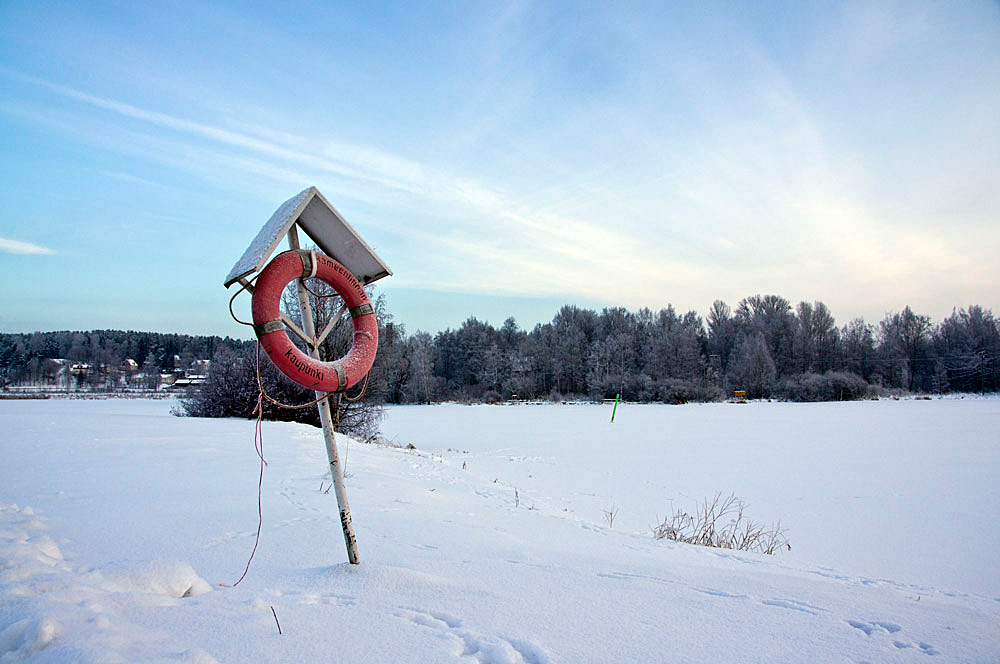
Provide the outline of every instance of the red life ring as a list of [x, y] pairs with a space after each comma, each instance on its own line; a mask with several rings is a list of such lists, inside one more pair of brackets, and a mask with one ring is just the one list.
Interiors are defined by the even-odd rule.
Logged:
[[[343, 391], [359, 382], [371, 369], [377, 351], [378, 337], [378, 326], [372, 305], [364, 289], [356, 277], [338, 262], [327, 256], [313, 251], [300, 251], [290, 250], [277, 255], [262, 271], [254, 287], [252, 298], [252, 314], [255, 332], [261, 345], [274, 365], [286, 376], [301, 386], [321, 392]], [[293, 279], [316, 277], [334, 288], [343, 299], [353, 318], [353, 344], [347, 355], [333, 362], [322, 362], [306, 355], [291, 342], [281, 320], [280, 299], [285, 288]]]

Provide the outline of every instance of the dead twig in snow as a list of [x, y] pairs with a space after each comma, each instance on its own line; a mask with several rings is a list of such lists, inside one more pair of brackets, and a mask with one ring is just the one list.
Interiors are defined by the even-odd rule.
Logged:
[[270, 607], [276, 623], [279, 635], [282, 635], [283, 633], [274, 608], [272, 604]]
[[619, 510], [613, 502], [609, 509], [602, 509], [602, 513], [603, 513], [606, 520], [609, 528], [613, 528], [613, 522]]

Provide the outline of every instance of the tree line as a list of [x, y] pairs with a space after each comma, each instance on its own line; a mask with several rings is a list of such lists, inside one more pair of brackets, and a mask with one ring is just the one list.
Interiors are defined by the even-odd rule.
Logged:
[[[740, 389], [752, 398], [772, 397], [799, 400], [851, 399], [866, 396], [873, 387], [925, 393], [997, 391], [1000, 386], [1000, 323], [989, 310], [977, 305], [958, 310], [938, 324], [906, 307], [872, 325], [859, 317], [840, 327], [823, 302], [792, 304], [778, 295], [753, 295], [732, 306], [715, 300], [704, 319], [695, 310], [680, 314], [671, 305], [656, 312], [612, 307], [596, 311], [566, 304], [551, 321], [523, 331], [511, 317], [498, 328], [475, 318], [433, 335], [420, 331], [408, 335], [402, 325], [394, 324], [382, 297], [378, 298], [380, 345], [368, 388], [369, 398], [377, 403], [424, 403], [452, 400], [496, 401], [514, 399], [615, 398], [673, 403], [719, 399]], [[194, 359], [211, 359], [215, 383], [257, 379], [252, 367], [255, 342], [222, 337], [103, 330], [88, 332], [38, 332], [26, 334], [0, 334], [0, 384], [39, 384], [51, 379], [44, 360], [58, 358], [105, 368], [91, 374], [108, 385], [121, 384], [124, 361], [133, 358], [144, 376], [190, 367]], [[339, 357], [350, 342], [350, 324], [331, 338], [327, 357]], [[336, 310], [334, 302], [317, 307], [317, 311]], [[248, 369], [238, 372], [232, 369], [237, 361]]]
[[717, 299], [704, 319], [695, 310], [680, 314], [671, 305], [656, 312], [646, 308], [632, 312], [618, 306], [597, 311], [566, 305], [550, 321], [525, 332], [509, 317], [499, 329], [473, 318], [433, 336], [420, 332], [407, 336], [401, 327], [389, 325], [382, 340], [376, 373], [381, 397], [388, 403], [511, 399], [614, 398], [675, 403], [717, 399], [742, 389], [752, 398], [776, 397], [797, 400], [827, 400], [861, 398], [877, 388], [929, 393], [958, 392], [996, 392], [1000, 383], [1000, 324], [991, 311], [978, 305], [959, 310], [938, 324], [906, 307], [873, 325], [859, 317], [840, 327], [823, 302], [801, 302], [793, 307], [787, 299], [776, 295], [755, 295], [742, 299], [734, 308]]
[[0, 333], [0, 386], [67, 384], [66, 372], [75, 366], [81, 368], [73, 377], [73, 386], [94, 389], [112, 389], [138, 383], [143, 387], [155, 388], [160, 374], [190, 369], [196, 360], [210, 359], [220, 351], [252, 348], [254, 342], [224, 337], [113, 330], [13, 333]]

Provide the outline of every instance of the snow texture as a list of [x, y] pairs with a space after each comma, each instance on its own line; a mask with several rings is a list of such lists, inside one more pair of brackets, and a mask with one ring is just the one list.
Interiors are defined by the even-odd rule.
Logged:
[[[672, 661], [785, 662], [983, 662], [1000, 660], [1000, 579], [995, 552], [1000, 507], [995, 485], [1000, 458], [995, 431], [1000, 399], [679, 406], [620, 405], [613, 425], [608, 408], [592, 405], [399, 407], [390, 409], [383, 427], [391, 441], [414, 450], [340, 440], [362, 565], [348, 566], [320, 432], [303, 424], [264, 423], [263, 533], [249, 576], [234, 589], [256, 536], [257, 471], [252, 421], [173, 418], [165, 401], [0, 401], [0, 662], [452, 662], [515, 663]], [[653, 540], [648, 528], [672, 506], [687, 507], [716, 491], [732, 491], [746, 500], [753, 520], [782, 520], [794, 549], [772, 557]], [[613, 503], [620, 511], [611, 529], [601, 513]]]
[[224, 282], [227, 286], [240, 277], [256, 271], [262, 268], [265, 261], [274, 251], [283, 238], [288, 229], [295, 220], [308, 200], [316, 191], [314, 187], [310, 187], [286, 201], [278, 208], [264, 225], [241, 257], [233, 267]]

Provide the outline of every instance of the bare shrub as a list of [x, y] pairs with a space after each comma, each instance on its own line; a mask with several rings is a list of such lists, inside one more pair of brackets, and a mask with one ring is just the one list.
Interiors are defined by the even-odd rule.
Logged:
[[721, 388], [704, 381], [667, 378], [661, 381], [657, 387], [657, 394], [661, 401], [675, 405], [679, 405], [691, 402], [714, 402], [721, 401], [724, 396]]
[[783, 378], [776, 387], [776, 396], [791, 401], [808, 402], [860, 400], [868, 398], [873, 388], [861, 377], [853, 373], [828, 371], [824, 374], [807, 373], [794, 375]]
[[696, 509], [694, 515], [678, 509], [652, 529], [654, 538], [670, 540], [710, 547], [758, 552], [771, 555], [781, 548], [791, 549], [790, 545], [779, 522], [767, 526], [752, 521], [744, 516], [745, 503], [733, 494], [725, 497], [719, 492], [710, 500], [706, 498]]
[[[258, 359], [262, 383], [267, 394], [279, 401], [290, 404], [307, 403], [316, 398], [315, 393], [294, 383], [281, 374], [265, 356], [258, 358], [255, 345], [238, 353], [225, 349], [214, 355], [206, 383], [186, 395], [172, 412], [178, 416], [256, 418], [255, 410], [260, 389], [257, 380], [257, 365]], [[338, 431], [364, 441], [377, 434], [382, 414], [381, 406], [369, 400], [353, 402], [331, 398], [330, 405], [333, 410], [339, 409]], [[263, 420], [291, 421], [320, 426], [318, 411], [315, 406], [302, 409], [286, 409], [278, 407], [265, 400], [263, 404]]]
[[602, 509], [602, 512], [608, 524], [608, 528], [613, 528], [613, 522], [619, 511], [616, 505], [615, 506], [613, 502], [610, 507], [606, 509]]

